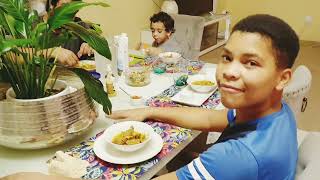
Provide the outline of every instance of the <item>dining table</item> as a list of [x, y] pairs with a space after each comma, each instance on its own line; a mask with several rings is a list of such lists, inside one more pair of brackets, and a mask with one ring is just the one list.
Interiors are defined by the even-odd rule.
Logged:
[[[59, 150], [73, 154], [77, 154], [81, 158], [90, 162], [90, 168], [87, 169], [88, 173], [81, 178], [86, 179], [99, 179], [103, 177], [106, 179], [110, 179], [114, 178], [119, 179], [150, 179], [158, 173], [162, 169], [202, 132], [154, 121], [145, 122], [154, 128], [156, 132], [160, 134], [164, 143], [162, 149], [159, 154], [145, 161], [129, 165], [119, 165], [106, 162], [96, 157], [92, 148], [96, 138], [100, 136], [107, 127], [117, 122], [113, 119], [109, 119], [103, 111], [101, 106], [98, 104], [98, 116], [95, 122], [87, 133], [61, 145], [49, 148], [28, 150], [18, 149], [12, 149], [0, 146], [0, 177], [19, 172], [39, 172], [48, 174], [48, 161], [53, 158], [55, 152]], [[169, 107], [181, 106], [181, 104], [170, 101], [170, 97], [177, 93], [182, 88], [174, 86], [173, 73], [167, 73], [159, 74], [151, 73], [151, 83], [144, 87], [130, 87], [125, 82], [124, 76], [117, 77], [115, 83], [116, 96], [110, 98], [113, 107], [112, 110], [125, 110], [150, 106], [159, 107], [171, 106]], [[202, 106], [205, 108], [212, 108], [219, 107], [220, 102], [219, 93], [214, 92], [209, 104]], [[216, 66], [215, 64], [205, 63], [198, 73], [208, 74], [209, 72], [214, 77]], [[143, 103], [139, 104], [133, 103], [130, 99], [132, 95], [137, 95], [142, 97]]]

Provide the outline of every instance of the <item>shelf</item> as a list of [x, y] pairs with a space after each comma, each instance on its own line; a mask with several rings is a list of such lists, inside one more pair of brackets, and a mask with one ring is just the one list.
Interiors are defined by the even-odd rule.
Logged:
[[199, 56], [200, 56], [209, 52], [223, 45], [228, 41], [224, 39], [218, 39], [216, 44], [206, 49], [202, 50], [199, 54]]
[[205, 18], [205, 22], [204, 27], [208, 26], [214, 23], [217, 23], [221, 21], [225, 21], [225, 27], [224, 31], [221, 31], [217, 30], [217, 34], [223, 34], [223, 39], [218, 38], [218, 35], [217, 38], [217, 43], [202, 50], [201, 50], [199, 54], [200, 56], [209, 52], [225, 44], [227, 41], [230, 35], [230, 27], [231, 15], [229, 14], [206, 14], [201, 16]]

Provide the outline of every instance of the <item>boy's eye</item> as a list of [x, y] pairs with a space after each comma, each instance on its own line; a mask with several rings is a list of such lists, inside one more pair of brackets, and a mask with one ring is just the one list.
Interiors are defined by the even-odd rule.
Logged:
[[231, 59], [228, 55], [222, 55], [223, 61], [229, 61], [227, 62], [231, 61]]
[[258, 66], [259, 65], [256, 61], [252, 60], [250, 60], [246, 62], [246, 65], [250, 67]]
[[162, 33], [162, 30], [158, 30], [158, 33]]

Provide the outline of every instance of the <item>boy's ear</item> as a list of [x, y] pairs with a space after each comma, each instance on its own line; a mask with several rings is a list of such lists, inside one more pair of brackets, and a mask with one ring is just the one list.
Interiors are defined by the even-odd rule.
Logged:
[[276, 87], [277, 90], [281, 91], [283, 90], [286, 85], [287, 87], [287, 85], [291, 79], [292, 75], [292, 70], [291, 68], [287, 68], [283, 70], [280, 73], [280, 75], [278, 83]]
[[172, 34], [171, 30], [170, 32], [167, 32], [167, 36], [169, 39]]

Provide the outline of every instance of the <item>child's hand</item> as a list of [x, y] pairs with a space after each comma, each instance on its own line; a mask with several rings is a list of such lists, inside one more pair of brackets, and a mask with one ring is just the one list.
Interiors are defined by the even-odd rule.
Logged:
[[162, 52], [160, 48], [151, 47], [146, 49], [145, 50], [146, 54], [150, 56], [158, 56], [160, 52], [161, 53]]

